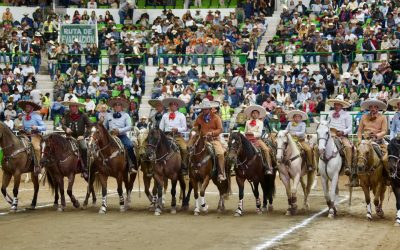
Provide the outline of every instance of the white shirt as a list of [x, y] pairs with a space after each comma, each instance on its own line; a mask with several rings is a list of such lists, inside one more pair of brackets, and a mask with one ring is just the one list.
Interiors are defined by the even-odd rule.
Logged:
[[251, 126], [250, 123], [252, 120], [250, 120], [246, 121], [245, 129], [245, 133], [249, 132], [253, 133], [253, 134], [255, 138], [259, 138], [261, 137], [264, 126], [262, 121], [258, 119], [256, 120], [256, 124], [255, 126]]
[[41, 103], [41, 91], [37, 89], [33, 89], [30, 93], [30, 95], [32, 99], [33, 102], [40, 105]]
[[12, 131], [14, 127], [14, 123], [13, 120], [5, 120], [4, 122]]
[[95, 110], [96, 105], [95, 104], [91, 99], [89, 102], [85, 102], [85, 109], [87, 112]]
[[346, 135], [351, 133], [352, 127], [352, 120], [351, 115], [347, 112], [343, 110], [342, 109], [339, 113], [339, 118], [334, 118], [333, 115], [336, 112], [334, 111], [333, 111], [329, 114], [328, 119], [329, 121], [330, 119], [329, 126], [331, 128], [333, 128], [339, 131], [341, 131]]
[[172, 119], [169, 119], [170, 112], [165, 113], [162, 118], [160, 122], [159, 128], [163, 131], [166, 132], [171, 132], [173, 128], [179, 129], [178, 130], [179, 133], [183, 132], [187, 130], [186, 118], [185, 115], [184, 115], [178, 111], [175, 112], [175, 117], [172, 121]]
[[190, 101], [191, 99], [191, 96], [188, 94], [184, 95], [186, 94], [180, 94], [179, 97], [179, 99], [183, 100], [187, 105]]
[[132, 87], [133, 77], [131, 76], [125, 75], [123, 79], [123, 85], [126, 87], [132, 88], [130, 87]]
[[[64, 96], [64, 101], [73, 101], [78, 102], [78, 99], [75, 94], [71, 93], [66, 93]], [[70, 100], [69, 97], [72, 96], [72, 97]], [[32, 96], [32, 91], [31, 94]]]

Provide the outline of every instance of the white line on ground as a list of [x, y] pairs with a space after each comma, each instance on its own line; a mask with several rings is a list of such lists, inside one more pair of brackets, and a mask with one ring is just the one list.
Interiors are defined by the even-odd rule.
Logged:
[[[268, 249], [277, 243], [282, 240], [295, 231], [302, 228], [306, 226], [312, 221], [319, 216], [327, 212], [328, 208], [326, 207], [319, 212], [305, 219], [304, 220], [285, 231], [274, 237], [270, 239], [268, 239], [262, 243], [253, 248], [255, 249], [254, 250]], [[337, 205], [342, 203], [348, 200], [348, 197], [345, 197], [338, 202]]]

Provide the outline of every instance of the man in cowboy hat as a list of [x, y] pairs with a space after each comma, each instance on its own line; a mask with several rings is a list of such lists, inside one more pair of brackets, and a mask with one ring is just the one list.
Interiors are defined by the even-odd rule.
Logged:
[[267, 114], [266, 109], [259, 105], [251, 105], [245, 109], [245, 114], [249, 119], [246, 123], [245, 128], [245, 132], [246, 136], [250, 141], [255, 140], [261, 149], [264, 154], [264, 158], [267, 162], [264, 164], [265, 170], [265, 174], [272, 175], [273, 171], [272, 166], [272, 161], [270, 155], [270, 151], [266, 144], [265, 144], [261, 138], [264, 125], [263, 121], [259, 119], [264, 119]]
[[174, 139], [180, 150], [183, 164], [182, 173], [183, 175], [187, 175], [187, 163], [188, 155], [187, 146], [181, 133], [187, 131], [187, 126], [186, 119], [185, 115], [178, 111], [178, 109], [185, 106], [185, 103], [180, 98], [166, 98], [161, 101], [163, 106], [166, 108], [169, 107], [169, 112], [167, 112], [163, 115], [159, 125], [159, 128], [166, 133], [166, 135], [171, 137]]
[[197, 118], [192, 127], [198, 127], [200, 126], [202, 134], [207, 136], [207, 140], [213, 145], [215, 153], [217, 157], [219, 169], [219, 173], [218, 178], [221, 181], [226, 180], [225, 171], [225, 158], [224, 156], [225, 152], [223, 147], [219, 139], [219, 136], [222, 131], [222, 122], [220, 117], [211, 111], [211, 109], [220, 106], [216, 103], [211, 102], [205, 98], [199, 105], [193, 108], [202, 110], [200, 115]]
[[131, 131], [132, 127], [132, 122], [131, 118], [128, 113], [124, 112], [129, 106], [129, 101], [125, 99], [120, 97], [116, 97], [109, 100], [107, 104], [108, 106], [113, 108], [114, 112], [108, 114], [105, 119], [105, 125], [111, 132], [113, 134], [117, 135], [126, 149], [128, 154], [128, 161], [129, 171], [132, 173], [137, 173], [136, 157], [134, 153], [133, 143], [132, 142], [127, 135], [127, 132]]
[[156, 128], [159, 128], [159, 125], [163, 116], [165, 112], [165, 110], [161, 100], [157, 99], [150, 99], [148, 102], [151, 107], [154, 108], [154, 114], [150, 115], [150, 117], [151, 125]]
[[41, 169], [40, 164], [40, 146], [41, 138], [39, 133], [45, 131], [46, 127], [44, 123], [40, 114], [33, 111], [38, 111], [42, 108], [37, 104], [31, 101], [19, 101], [18, 104], [19, 107], [24, 110], [25, 114], [22, 119], [22, 124], [23, 130], [30, 138], [34, 152], [33, 158], [34, 160], [34, 174], [37, 175], [39, 174]]
[[350, 134], [352, 130], [352, 119], [350, 115], [347, 111], [343, 110], [343, 108], [348, 108], [352, 105], [345, 101], [338, 99], [328, 99], [326, 103], [335, 109], [328, 115], [329, 126], [331, 130], [333, 136], [334, 136], [340, 140], [344, 148], [345, 160], [345, 174], [349, 176], [351, 172], [350, 171], [352, 167], [353, 153], [353, 146], [348, 138], [348, 134]]
[[85, 138], [89, 132], [89, 128], [93, 125], [87, 115], [79, 110], [79, 108], [84, 108], [85, 104], [73, 101], [65, 101], [60, 104], [65, 106], [69, 106], [69, 111], [65, 113], [61, 121], [62, 127], [66, 134], [66, 135], [76, 139], [80, 153], [81, 160], [82, 174], [85, 179], [89, 178], [88, 177], [88, 165], [87, 148], [87, 144]]
[[308, 118], [306, 113], [302, 111], [298, 110], [294, 110], [289, 112], [288, 113], [288, 118], [289, 122], [286, 128], [286, 131], [290, 133], [295, 140], [297, 140], [301, 147], [305, 152], [306, 156], [306, 160], [307, 170], [309, 171], [313, 171], [314, 169], [313, 158], [313, 153], [311, 148], [307, 142], [305, 141], [306, 129], [306, 125], [304, 121], [302, 120], [307, 120]]

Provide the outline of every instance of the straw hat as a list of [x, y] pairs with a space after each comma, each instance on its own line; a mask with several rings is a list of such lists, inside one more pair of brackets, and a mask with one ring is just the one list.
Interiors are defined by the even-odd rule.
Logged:
[[299, 110], [295, 110], [288, 112], [287, 116], [289, 121], [292, 121], [295, 115], [301, 115], [301, 119], [303, 120], [307, 120], [308, 119], [308, 115], [304, 112]]
[[74, 105], [80, 107], [85, 107], [85, 104], [79, 102], [73, 101], [64, 101], [60, 103], [65, 106], [69, 106]]
[[162, 104], [161, 100], [157, 99], [150, 99], [148, 102], [148, 104], [154, 108], [159, 104], [163, 105]]
[[364, 110], [369, 110], [369, 107], [372, 106], [377, 106], [379, 110], [385, 110], [387, 109], [387, 105], [383, 102], [378, 100], [374, 100], [373, 99], [369, 100], [366, 100], [361, 103], [361, 109]]
[[244, 110], [244, 112], [247, 117], [251, 117], [252, 112], [254, 111], [258, 111], [259, 113], [259, 118], [264, 118], [267, 114], [266, 109], [263, 107], [259, 105], [252, 105], [248, 107]]
[[198, 105], [193, 107], [195, 109], [208, 109], [215, 108], [219, 107], [219, 106], [217, 102], [212, 102], [208, 100], [210, 99], [204, 98], [202, 102]]
[[326, 101], [326, 105], [327, 104], [332, 107], [333, 107], [335, 103], [338, 103], [342, 105], [344, 109], [345, 108], [349, 108], [351, 105], [351, 104], [345, 101], [338, 99], [329, 99]]
[[172, 103], [176, 103], [178, 106], [178, 108], [184, 107], [185, 105], [184, 101], [178, 98], [172, 97], [168, 97], [170, 98], [166, 98], [161, 101], [163, 105], [163, 106], [168, 108]]
[[23, 100], [18, 102], [18, 105], [21, 109], [25, 110], [26, 105], [28, 105], [32, 106], [34, 111], [40, 110], [41, 108], [41, 106], [31, 101]]
[[111, 98], [107, 103], [107, 104], [109, 107], [113, 107], [117, 104], [122, 104], [123, 108], [125, 109], [129, 107], [129, 101], [124, 98], [118, 97], [114, 97], [116, 98]]
[[397, 107], [397, 105], [400, 101], [400, 98], [392, 98], [394, 99], [390, 99], [388, 102], [388, 105], [390, 105], [394, 107]]

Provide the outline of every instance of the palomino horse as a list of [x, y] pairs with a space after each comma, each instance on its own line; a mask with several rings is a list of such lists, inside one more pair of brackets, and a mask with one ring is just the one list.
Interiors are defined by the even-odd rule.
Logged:
[[382, 161], [377, 154], [374, 149], [371, 140], [362, 140], [357, 149], [357, 172], [360, 184], [364, 192], [366, 204], [367, 212], [367, 219], [372, 221], [372, 212], [371, 203], [370, 190], [372, 190], [374, 197], [374, 203], [377, 215], [383, 219], [384, 214], [382, 206], [384, 199], [386, 189], [384, 173], [385, 169]]
[[[321, 176], [322, 180], [322, 184], [326, 201], [329, 209], [328, 212], [328, 218], [333, 218], [337, 215], [337, 210], [335, 206], [335, 202], [339, 191], [338, 187], [338, 183], [339, 175], [341, 169], [342, 163], [342, 159], [331, 135], [330, 130], [327, 121], [321, 121], [317, 128], [319, 157], [318, 166], [319, 172]], [[328, 186], [329, 180], [330, 182], [330, 186]]]
[[260, 183], [264, 194], [263, 195], [267, 197], [271, 195], [275, 192], [275, 175], [264, 175], [265, 170], [263, 166], [261, 155], [255, 150], [255, 148], [245, 136], [239, 132], [235, 132], [230, 135], [228, 146], [228, 151], [227, 162], [234, 165], [236, 179], [239, 189], [239, 202], [238, 207], [235, 212], [235, 216], [242, 216], [243, 210], [244, 182], [248, 180], [252, 188], [252, 190], [256, 200], [256, 212], [261, 215], [262, 211], [258, 188]]
[[[77, 152], [74, 152], [70, 141], [66, 138], [58, 133], [54, 133], [43, 137], [41, 144], [41, 164], [46, 168], [47, 178], [49, 185], [55, 193], [55, 198], [54, 205], [58, 207], [58, 211], [63, 212], [66, 205], [64, 190], [64, 177], [68, 177], [68, 184], [67, 193], [70, 198], [72, 203], [75, 208], [79, 208], [80, 204], [73, 194], [72, 191], [75, 175], [82, 172], [79, 161], [79, 156]], [[60, 191], [61, 197], [61, 204], [58, 206], [58, 190]], [[94, 201], [95, 199], [95, 193], [93, 189], [93, 182], [91, 188]], [[78, 150], [78, 145], [76, 145], [76, 150]]]
[[[107, 182], [109, 175], [117, 179], [117, 190], [119, 197], [120, 212], [124, 212], [126, 209], [123, 193], [122, 184], [125, 183], [127, 199], [128, 200], [133, 187], [133, 181], [129, 180], [128, 169], [126, 158], [126, 151], [123, 147], [122, 143], [118, 142], [118, 138], [113, 138], [111, 135], [101, 123], [97, 123], [91, 130], [90, 140], [87, 147], [91, 150], [95, 149], [96, 155], [93, 165], [92, 165], [98, 173], [97, 178], [98, 176], [102, 189], [102, 204], [98, 213], [104, 214], [107, 210]], [[132, 174], [130, 177], [134, 180], [137, 174]]]
[[[313, 182], [314, 176], [314, 172], [308, 172], [306, 168], [305, 163], [302, 158], [301, 153], [295, 142], [290, 134], [286, 130], [282, 130], [278, 132], [277, 141], [277, 158], [279, 175], [285, 187], [288, 199], [289, 209], [288, 207], [286, 215], [294, 215], [297, 211], [297, 192], [298, 184], [301, 183], [304, 195], [304, 207], [307, 211], [309, 208], [309, 204], [308, 199]], [[302, 176], [307, 175], [307, 185], [306, 185]], [[291, 184], [291, 180], [293, 180], [293, 184]]]
[[159, 128], [152, 128], [149, 132], [146, 142], [146, 160], [150, 161], [154, 168], [154, 177], [157, 183], [157, 190], [158, 192], [157, 203], [155, 211], [155, 215], [161, 215], [163, 204], [162, 206], [163, 189], [165, 178], [170, 179], [172, 184], [171, 191], [172, 198], [171, 203], [171, 213], [176, 214], [176, 187], [178, 180], [183, 193], [183, 197], [185, 197], [185, 189], [186, 187], [184, 179], [181, 173], [182, 163], [180, 152], [171, 148], [170, 140], [166, 136]]
[[391, 140], [388, 146], [388, 153], [389, 155], [387, 172], [388, 172], [391, 182], [392, 189], [394, 194], [395, 194], [396, 200], [396, 207], [397, 211], [396, 220], [394, 225], [396, 226], [400, 226], [400, 141], [396, 138]]
[[[218, 211], [222, 213], [225, 209], [224, 200], [224, 196], [229, 194], [230, 188], [230, 178], [224, 181], [220, 182], [217, 179], [217, 174], [213, 172], [213, 164], [217, 162], [213, 157], [206, 142], [206, 136], [202, 135], [199, 128], [194, 128], [190, 133], [190, 137], [188, 145], [189, 157], [189, 173], [191, 185], [194, 191], [195, 204], [194, 215], [199, 215], [200, 211], [207, 213], [208, 211], [208, 206], [205, 199], [205, 191], [211, 179], [219, 190], [220, 197], [218, 205]], [[188, 203], [190, 198], [190, 186], [189, 189], [186, 200]], [[228, 167], [226, 170], [226, 176], [230, 176]], [[199, 199], [199, 194], [198, 192], [200, 186], [200, 202]]]
[[[3, 151], [4, 158], [2, 166], [3, 174], [1, 191], [5, 199], [11, 206], [10, 212], [16, 212], [18, 205], [18, 194], [21, 177], [23, 173], [31, 172], [32, 181], [34, 186], [34, 193], [30, 208], [35, 209], [37, 202], [37, 197], [39, 189], [39, 182], [38, 177], [34, 175], [33, 156], [33, 149], [29, 149], [29, 142], [26, 138], [19, 139], [4, 123], [0, 122], [0, 145]], [[14, 177], [13, 199], [9, 196], [6, 190], [11, 180], [11, 177]]]

